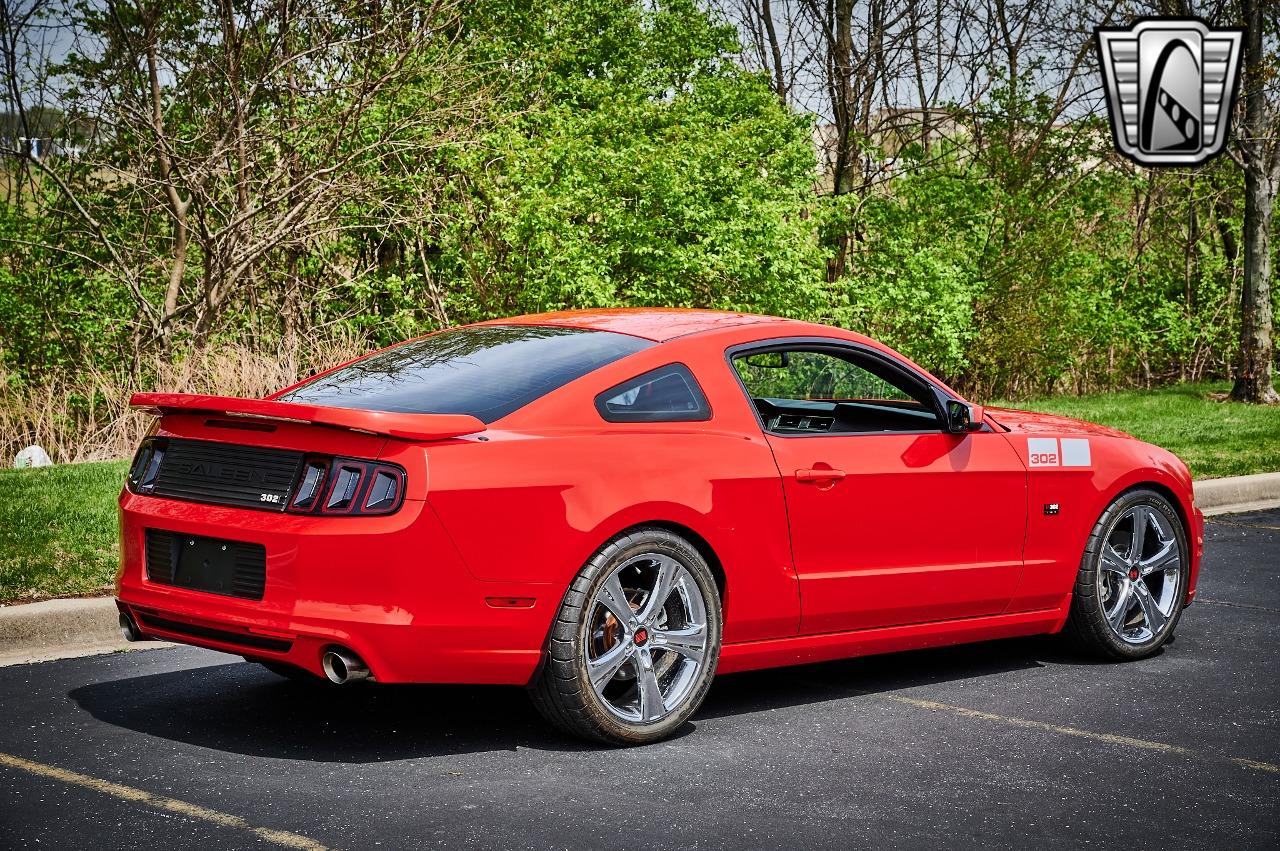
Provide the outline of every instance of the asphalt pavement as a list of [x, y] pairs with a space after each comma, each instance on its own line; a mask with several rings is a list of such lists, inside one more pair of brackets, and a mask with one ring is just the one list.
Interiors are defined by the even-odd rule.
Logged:
[[1182, 618], [1175, 641], [1155, 658], [1131, 664], [1093, 663], [1051, 638], [1022, 639], [723, 677], [682, 736], [636, 750], [597, 748], [564, 738], [543, 725], [520, 688], [359, 685], [334, 689], [298, 686], [235, 657], [189, 648], [161, 649], [0, 668], [0, 848], [525, 848], [696, 849], [922, 847], [1278, 848], [1280, 835], [1280, 510], [1210, 518], [1199, 597]]

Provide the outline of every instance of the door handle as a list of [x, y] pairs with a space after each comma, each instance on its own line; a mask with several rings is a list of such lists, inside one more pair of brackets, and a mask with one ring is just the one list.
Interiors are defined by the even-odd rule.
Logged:
[[843, 479], [846, 475], [845, 471], [829, 468], [811, 468], [807, 469], [798, 469], [795, 474], [797, 481], [804, 483], [827, 482]]

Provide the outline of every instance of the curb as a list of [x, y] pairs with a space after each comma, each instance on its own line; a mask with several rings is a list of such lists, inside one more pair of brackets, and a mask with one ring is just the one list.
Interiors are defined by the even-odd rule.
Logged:
[[166, 646], [159, 642], [128, 643], [119, 634], [117, 608], [113, 597], [59, 599], [0, 607], [0, 666], [132, 649]]
[[1195, 502], [1207, 516], [1280, 507], [1280, 472], [1274, 472], [1242, 476], [1194, 481]]
[[[62, 599], [0, 607], [0, 666], [51, 660], [103, 653], [173, 646], [167, 643], [148, 641], [129, 643], [121, 638], [118, 628], [118, 611], [113, 597]], [[1280, 472], [1196, 481], [1194, 487], [1196, 505], [1208, 516], [1280, 507]]]

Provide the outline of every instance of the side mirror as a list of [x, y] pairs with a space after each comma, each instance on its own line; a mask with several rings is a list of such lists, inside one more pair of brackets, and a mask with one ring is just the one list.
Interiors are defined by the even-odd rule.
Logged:
[[948, 399], [946, 403], [946, 426], [949, 433], [967, 433], [981, 430], [983, 426], [984, 411], [983, 407], [956, 400]]

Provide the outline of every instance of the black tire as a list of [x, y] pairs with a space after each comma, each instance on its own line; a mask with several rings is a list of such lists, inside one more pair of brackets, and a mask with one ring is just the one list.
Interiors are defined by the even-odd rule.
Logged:
[[[590, 559], [570, 585], [552, 628], [543, 662], [529, 689], [534, 705], [549, 722], [566, 733], [593, 741], [618, 745], [641, 745], [665, 739], [686, 723], [705, 699], [715, 672], [721, 646], [722, 618], [720, 595], [712, 571], [698, 550], [684, 539], [662, 528], [642, 527], [611, 540]], [[596, 597], [605, 583], [625, 563], [648, 554], [667, 556], [688, 571], [701, 594], [706, 616], [706, 645], [701, 665], [680, 704], [652, 723], [632, 723], [611, 712], [591, 683], [587, 671], [587, 649], [596, 608]]]
[[[1105, 659], [1124, 661], [1138, 660], [1153, 655], [1172, 638], [1184, 606], [1189, 575], [1189, 549], [1186, 529], [1177, 511], [1165, 496], [1152, 490], [1137, 489], [1123, 493], [1110, 504], [1097, 521], [1088, 539], [1080, 564], [1065, 632], [1082, 650]], [[1107, 621], [1103, 566], [1103, 548], [1114, 534], [1124, 537], [1123, 524], [1126, 513], [1145, 506], [1159, 513], [1176, 539], [1180, 554], [1180, 562], [1170, 611], [1164, 624], [1143, 641], [1124, 640]]]

